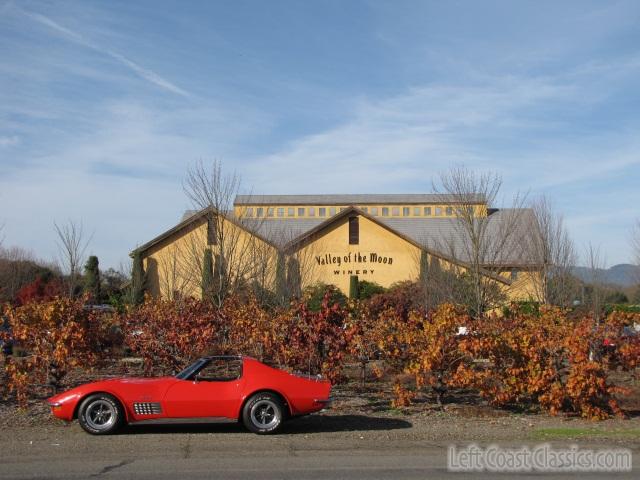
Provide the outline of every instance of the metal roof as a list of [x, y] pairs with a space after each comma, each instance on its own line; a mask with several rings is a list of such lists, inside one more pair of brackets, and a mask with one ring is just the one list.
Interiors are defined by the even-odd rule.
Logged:
[[[299, 241], [308, 234], [331, 224], [333, 220], [354, 212], [363, 215], [416, 244], [443, 256], [463, 262], [469, 262], [471, 250], [467, 236], [455, 218], [421, 217], [391, 217], [373, 216], [353, 207], [331, 217], [299, 218], [264, 217], [236, 219], [233, 212], [226, 212], [225, 217], [277, 247], [283, 249], [293, 243]], [[532, 254], [525, 246], [530, 244], [527, 239], [535, 225], [534, 211], [526, 209], [491, 209], [488, 217], [478, 221], [487, 221], [485, 242], [487, 246], [486, 265], [522, 266], [535, 265], [535, 260]], [[204, 211], [186, 211], [180, 223], [136, 250], [143, 251], [202, 217]], [[508, 241], [504, 244], [502, 231], [506, 228], [513, 228]]]
[[[465, 233], [455, 218], [413, 217], [387, 217], [366, 215], [393, 231], [430, 250], [463, 262], [469, 262], [471, 253]], [[522, 246], [529, 244], [521, 239], [530, 232], [535, 220], [532, 209], [496, 209], [486, 219], [487, 223], [485, 243], [486, 247], [485, 257], [489, 263], [505, 265], [525, 265], [534, 263], [532, 258]], [[334, 217], [314, 218], [263, 218], [249, 223], [245, 218], [241, 224], [281, 249], [291, 242], [319, 227], [341, 213], [337, 213]], [[503, 245], [496, 245], [505, 237], [500, 231], [511, 227], [514, 231], [508, 235], [509, 241]]]

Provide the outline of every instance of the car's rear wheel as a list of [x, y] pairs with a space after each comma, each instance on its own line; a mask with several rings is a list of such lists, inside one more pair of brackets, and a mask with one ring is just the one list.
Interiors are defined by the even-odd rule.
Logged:
[[253, 395], [247, 402], [244, 407], [242, 416], [244, 425], [251, 431], [258, 434], [266, 434], [275, 433], [280, 427], [284, 418], [284, 407], [282, 401], [276, 395], [266, 392]]
[[99, 435], [104, 435], [113, 433], [120, 427], [124, 420], [124, 412], [122, 407], [118, 400], [111, 395], [107, 394], [94, 394], [86, 398], [81, 404], [78, 411], [78, 420], [82, 428], [90, 434]]

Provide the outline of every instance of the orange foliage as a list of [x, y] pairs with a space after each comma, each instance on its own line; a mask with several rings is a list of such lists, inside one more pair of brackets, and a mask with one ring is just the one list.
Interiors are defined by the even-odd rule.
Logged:
[[99, 360], [103, 351], [100, 339], [107, 337], [98, 315], [83, 308], [83, 301], [65, 298], [57, 298], [51, 301], [40, 303], [31, 303], [18, 307], [7, 307], [4, 312], [8, 319], [12, 338], [16, 345], [28, 353], [28, 357], [21, 359], [6, 359], [5, 370], [8, 380], [8, 390], [15, 392], [20, 404], [25, 406], [30, 385], [48, 383], [54, 390], [58, 388], [62, 379], [70, 369], [78, 366], [91, 367]]

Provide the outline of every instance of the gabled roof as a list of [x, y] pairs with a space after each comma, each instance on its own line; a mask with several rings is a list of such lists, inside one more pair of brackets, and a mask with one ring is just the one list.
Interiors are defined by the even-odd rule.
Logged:
[[[241, 221], [231, 212], [221, 213], [225, 218], [281, 251], [291, 250], [308, 241], [312, 236], [345, 217], [355, 214], [362, 216], [433, 256], [468, 269], [470, 260], [464, 237], [452, 218], [380, 217], [371, 215], [354, 206], [350, 206], [330, 218], [273, 218], [249, 219], [245, 218]], [[196, 212], [187, 212], [179, 224], [134, 250], [132, 254], [146, 251], [172, 235], [190, 226], [212, 212], [212, 208]], [[491, 210], [487, 231], [488, 235], [497, 235], [513, 210]], [[520, 253], [522, 249], [514, 249], [510, 258], [501, 259], [500, 265], [491, 264], [496, 267], [501, 266], [508, 267], [519, 266], [530, 267], [536, 265], [524, 254]], [[518, 216], [519, 223], [518, 228], [519, 232], [514, 238], [526, 234], [528, 226], [534, 219], [531, 209], [522, 209]], [[510, 281], [485, 269], [485, 275], [506, 284]]]
[[[452, 264], [460, 266], [468, 269], [470, 265], [466, 262], [432, 249], [427, 245], [422, 244], [385, 224], [379, 217], [372, 216], [356, 207], [352, 206], [346, 208], [342, 211], [326, 220], [316, 225], [306, 232], [294, 239], [283, 247], [284, 251], [294, 250], [311, 239], [316, 234], [329, 227], [334, 223], [339, 220], [354, 214], [364, 217], [376, 224], [420, 249], [425, 250], [428, 254], [446, 261]], [[501, 276], [487, 270], [483, 270], [484, 275], [505, 284], [511, 284], [511, 281]]]
[[306, 195], [237, 195], [234, 202], [235, 206], [242, 205], [329, 205], [342, 206], [364, 204], [394, 204], [401, 205], [424, 204], [481, 204], [486, 203], [483, 195], [475, 194], [462, 196], [443, 194], [320, 194], [316, 195], [308, 194]]
[[256, 229], [252, 227], [251, 222], [244, 224], [239, 223], [238, 219], [234, 217], [233, 212], [218, 212], [213, 206], [199, 211], [192, 210], [185, 212], [180, 223], [130, 252], [130, 257], [137, 253], [141, 253], [155, 246], [171, 236], [191, 226], [196, 222], [202, 220], [208, 215], [212, 214], [214, 215], [219, 214], [232, 223], [239, 227], [247, 230], [251, 233], [265, 242], [272, 245], [276, 248], [279, 247], [269, 239], [262, 236]]

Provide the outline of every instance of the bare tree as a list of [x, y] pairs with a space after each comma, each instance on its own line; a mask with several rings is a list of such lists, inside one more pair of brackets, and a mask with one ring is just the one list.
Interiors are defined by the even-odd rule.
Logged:
[[195, 271], [190, 261], [192, 257], [183, 251], [175, 243], [166, 248], [169, 248], [167, 254], [162, 256], [157, 266], [160, 291], [162, 297], [171, 300], [177, 300], [189, 296], [192, 292], [198, 288], [198, 279], [191, 274]]
[[542, 196], [531, 202], [531, 208], [535, 219], [535, 223], [529, 234], [523, 237], [526, 247], [539, 271], [539, 275], [532, 275], [534, 292], [534, 297], [544, 303], [568, 307], [575, 298], [577, 285], [571, 269], [576, 265], [576, 257], [574, 244], [565, 226], [563, 217], [554, 211], [550, 202], [546, 197]]
[[448, 227], [444, 235], [431, 240], [433, 248], [449, 256], [465, 262], [467, 266], [465, 274], [468, 278], [472, 292], [470, 306], [475, 314], [479, 315], [486, 310], [494, 307], [501, 299], [503, 293], [489, 273], [496, 275], [502, 274], [505, 270], [529, 261], [523, 254], [521, 238], [524, 234], [523, 208], [525, 197], [519, 194], [515, 195], [509, 208], [494, 212], [492, 208], [500, 192], [503, 179], [496, 173], [477, 173], [464, 167], [454, 167], [440, 174], [438, 183], [434, 183], [433, 190], [442, 195], [443, 204], [455, 204], [455, 215], [448, 220]]
[[69, 296], [73, 296], [77, 287], [81, 269], [84, 262], [85, 253], [92, 236], [87, 237], [86, 239], [82, 222], [76, 222], [69, 220], [66, 224], [59, 225], [54, 221], [54, 227], [58, 238], [57, 242], [59, 255], [59, 261], [61, 265], [61, 269], [68, 275], [68, 286]]
[[583, 303], [590, 308], [594, 319], [599, 322], [603, 313], [604, 301], [606, 293], [606, 286], [604, 280], [605, 259], [602, 255], [600, 247], [589, 243], [586, 249], [585, 257], [588, 270], [588, 284], [583, 287]]
[[214, 284], [213, 299], [219, 306], [229, 294], [242, 290], [251, 282], [256, 272], [256, 253], [262, 241], [257, 235], [247, 233], [258, 231], [260, 224], [265, 220], [243, 215], [234, 215], [233, 202], [241, 187], [241, 178], [237, 173], [225, 174], [220, 161], [214, 161], [209, 168], [202, 162], [198, 162], [188, 170], [184, 186], [185, 193], [197, 210], [206, 212], [207, 230], [206, 238], [197, 239], [194, 235], [192, 248], [194, 257], [200, 259], [196, 265], [202, 265], [204, 248], [212, 248], [214, 255]]
[[[415, 264], [419, 265], [418, 280], [422, 293], [421, 303], [427, 310], [431, 310], [444, 303], [451, 303], [463, 305], [473, 305], [473, 291], [470, 287], [469, 277], [464, 274], [465, 270], [459, 265], [430, 253], [423, 248], [413, 255]], [[429, 238], [423, 238], [421, 243], [425, 245], [429, 243]]]
[[275, 305], [287, 305], [292, 298], [297, 298], [301, 296], [303, 287], [312, 282], [317, 263], [315, 257], [316, 250], [312, 243], [294, 243], [300, 232], [276, 221], [263, 224], [262, 232], [265, 239], [277, 247], [277, 252], [274, 257], [273, 247], [266, 243], [258, 246], [255, 250], [254, 256], [254, 263], [256, 267], [256, 274], [254, 278], [255, 292], [259, 297], [269, 290], [273, 290], [273, 301]]
[[19, 247], [11, 247], [7, 248], [0, 248], [0, 302], [8, 302], [14, 300], [19, 290], [25, 285], [34, 281], [38, 275], [48, 268], [40, 261], [35, 257], [34, 253]]
[[638, 219], [635, 224], [632, 231], [631, 242], [632, 247], [636, 265], [640, 265], [640, 219]]
[[[640, 219], [638, 219], [635, 224], [632, 230], [631, 235], [631, 241], [632, 251], [634, 258], [634, 262], [636, 266], [640, 267]], [[632, 302], [640, 303], [640, 268], [636, 270], [635, 278], [636, 288], [632, 298]]]

